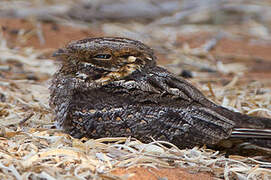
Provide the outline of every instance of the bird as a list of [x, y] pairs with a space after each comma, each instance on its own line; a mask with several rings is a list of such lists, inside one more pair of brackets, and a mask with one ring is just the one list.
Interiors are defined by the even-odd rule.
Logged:
[[224, 140], [232, 138], [243, 138], [250, 142], [271, 147], [271, 118], [250, 116], [229, 110], [213, 102], [205, 97], [203, 93], [183, 78], [171, 73], [164, 68], [157, 65], [155, 53], [150, 47], [139, 41], [127, 38], [117, 37], [89, 37], [81, 40], [73, 41], [57, 51], [52, 55], [61, 61], [61, 68], [54, 74], [50, 88], [50, 107], [54, 110], [57, 127], [76, 138], [86, 137], [91, 138], [114, 137], [132, 137], [146, 143], [156, 140], [169, 142], [181, 148], [188, 148], [205, 145], [210, 146], [218, 144]]

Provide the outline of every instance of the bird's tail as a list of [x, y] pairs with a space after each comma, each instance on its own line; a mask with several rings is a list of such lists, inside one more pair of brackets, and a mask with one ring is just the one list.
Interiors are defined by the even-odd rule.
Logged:
[[223, 115], [232, 120], [235, 122], [235, 125], [230, 136], [230, 139], [236, 141], [236, 140], [240, 140], [240, 142], [248, 142], [257, 146], [271, 148], [271, 119], [262, 117], [251, 116], [243, 114], [237, 112], [233, 112], [225, 108], [219, 108], [218, 112]]
[[234, 128], [230, 137], [231, 138], [227, 139], [233, 142], [238, 142], [239, 146], [245, 146], [242, 148], [258, 150], [262, 149], [263, 150], [264, 148], [265, 153], [271, 154], [271, 129], [262, 129], [244, 128]]
[[233, 127], [237, 128], [262, 129], [271, 129], [271, 119], [263, 117], [250, 116], [245, 114], [243, 114], [236, 112], [231, 111], [223, 107], [219, 106], [215, 108], [218, 113], [230, 119], [235, 122], [235, 126]]
[[238, 120], [236, 125], [231, 134], [230, 139], [236, 140], [237, 139], [262, 147], [269, 148], [269, 152], [270, 151], [271, 145], [271, 119], [260, 117], [259, 117], [244, 115], [241, 116], [239, 114], [236, 116], [240, 116], [240, 118], [236, 120]]
[[271, 141], [271, 129], [260, 129], [244, 128], [234, 128], [232, 132], [230, 137], [233, 138], [255, 138], [266, 139], [270, 139]]

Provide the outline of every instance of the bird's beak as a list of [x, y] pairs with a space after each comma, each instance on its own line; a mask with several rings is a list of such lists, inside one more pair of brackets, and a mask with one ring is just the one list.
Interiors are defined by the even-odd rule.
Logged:
[[63, 49], [59, 49], [53, 53], [52, 56], [53, 57], [57, 57], [62, 56], [67, 54], [67, 52]]

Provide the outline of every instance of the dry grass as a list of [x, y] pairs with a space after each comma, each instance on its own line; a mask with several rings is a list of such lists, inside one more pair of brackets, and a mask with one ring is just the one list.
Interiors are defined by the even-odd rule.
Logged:
[[[7, 47], [6, 42], [1, 36], [0, 45], [0, 67], [4, 69], [12, 68], [11, 62], [15, 62], [20, 64], [20, 69], [23, 73], [19, 80], [12, 78], [8, 78], [13, 75], [3, 71], [7, 78], [0, 78], [0, 115], [1, 119], [0, 123], [1, 129], [0, 152], [0, 178], [3, 179], [78, 179], [126, 179], [133, 175], [115, 176], [110, 173], [113, 170], [120, 167], [129, 168], [136, 166], [153, 167], [164, 167], [168, 168], [175, 167], [184, 167], [189, 169], [194, 172], [211, 172], [217, 177], [223, 177], [226, 179], [231, 179], [235, 177], [240, 179], [259, 178], [271, 178], [271, 163], [258, 161], [254, 159], [240, 156], [232, 156], [228, 158], [216, 151], [204, 148], [185, 149], [181, 150], [172, 144], [165, 142], [160, 142], [154, 141], [149, 144], [145, 144], [135, 139], [122, 137], [118, 138], [86, 139], [75, 139], [51, 127], [54, 127], [53, 116], [48, 105], [48, 80], [39, 81], [29, 80], [23, 76], [26, 73], [31, 73], [35, 76], [49, 78], [57, 68], [51, 59], [43, 59], [39, 58], [42, 52], [32, 49], [11, 49]], [[210, 95], [213, 100], [220, 102], [225, 106], [233, 108], [236, 110], [252, 114], [259, 111], [264, 111], [266, 116], [271, 116], [270, 111], [271, 98], [269, 92], [258, 84], [251, 84], [246, 87], [238, 86], [238, 79], [234, 78], [229, 84], [224, 87], [218, 87], [214, 89], [210, 86], [203, 87], [206, 93]], [[226, 66], [221, 69], [225, 70]]]
[[[261, 157], [253, 157], [231, 156], [227, 159], [223, 153], [202, 147], [181, 150], [167, 142], [158, 142], [154, 140], [151, 144], [145, 144], [135, 139], [126, 137], [94, 139], [75, 139], [54, 128], [53, 115], [48, 105], [49, 94], [48, 87], [50, 78], [57, 68], [57, 66], [52, 59], [42, 59], [43, 51], [30, 48], [9, 48], [6, 41], [0, 34], [0, 76], [0, 103], [0, 179], [126, 179], [134, 174], [119, 176], [112, 175], [111, 171], [117, 168], [131, 168], [136, 166], [153, 167], [163, 167], [167, 168], [180, 167], [186, 168], [193, 172], [210, 172], [216, 177], [228, 179], [271, 179], [271, 163], [260, 161]], [[240, 26], [229, 28], [232, 34], [222, 34], [231, 37], [242, 34], [259, 38], [261, 40], [270, 40], [270, 13], [262, 13], [267, 11], [271, 1], [260, 2], [248, 1], [236, 1], [238, 6], [233, 6], [234, 2], [226, 1], [220, 5], [214, 4], [216, 8], [203, 8], [195, 6], [190, 10], [181, 10], [171, 16], [160, 18], [150, 25], [146, 26], [139, 23], [122, 24], [112, 23], [104, 23], [101, 30], [108, 35], [126, 36], [140, 40], [144, 40], [162, 50], [159, 44], [171, 54], [170, 58], [173, 62], [174, 66], [179, 65], [193, 67], [197, 69], [204, 68], [224, 74], [234, 73], [234, 78], [224, 86], [214, 86], [209, 83], [202, 83], [210, 80], [209, 76], [205, 74], [196, 75], [193, 80], [203, 91], [212, 100], [228, 108], [247, 114], [271, 117], [271, 90], [256, 82], [245, 85], [240, 83], [240, 79], [248, 68], [242, 63], [232, 63], [224, 64], [216, 60], [209, 52], [221, 37], [219, 32], [225, 27], [218, 25], [225, 19], [231, 20], [231, 14], [227, 10], [233, 9], [235, 13], [249, 22], [244, 23], [240, 33]], [[82, 2], [81, 0], [67, 1], [46, 0], [42, 1], [38, 0], [25, 1], [21, 0], [11, 1], [5, 0], [0, 2], [0, 13], [6, 14], [10, 13], [22, 18], [36, 16], [41, 19], [58, 21], [79, 25], [74, 21], [65, 19], [66, 14], [73, 3]], [[214, 34], [219, 34], [199, 48], [191, 48], [186, 43], [178, 50], [174, 45], [180, 32], [199, 32], [203, 29]], [[36, 28], [34, 31], [26, 32], [19, 31], [17, 41], [25, 41], [34, 34], [39, 37], [40, 43], [44, 42], [43, 33], [38, 22], [32, 18]], [[185, 23], [181, 26], [172, 26], [160, 28], [159, 24], [179, 24]], [[233, 55], [233, 59], [248, 59], [251, 57]], [[214, 22], [203, 26], [197, 26], [192, 23]], [[253, 8], [257, 9], [251, 13], [257, 14], [247, 19], [247, 15]], [[213, 83], [220, 78], [212, 78]], [[222, 58], [229, 55], [220, 54]], [[188, 4], [195, 1], [184, 1]], [[92, 1], [97, 4], [100, 1]], [[221, 19], [215, 19], [218, 15]], [[39, 8], [41, 12], [35, 10]]]

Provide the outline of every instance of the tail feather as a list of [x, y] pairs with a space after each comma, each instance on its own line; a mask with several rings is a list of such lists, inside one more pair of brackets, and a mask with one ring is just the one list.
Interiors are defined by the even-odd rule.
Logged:
[[231, 142], [247, 142], [254, 145], [261, 147], [271, 148], [271, 119], [267, 118], [261, 117], [250, 116], [236, 112], [233, 112], [225, 108], [219, 106], [215, 108], [217, 112], [231, 120], [235, 123], [233, 130], [228, 140], [234, 140]]
[[259, 129], [243, 128], [234, 128], [232, 132], [230, 137], [233, 138], [255, 138], [266, 139], [270, 139], [271, 141], [271, 129]]

